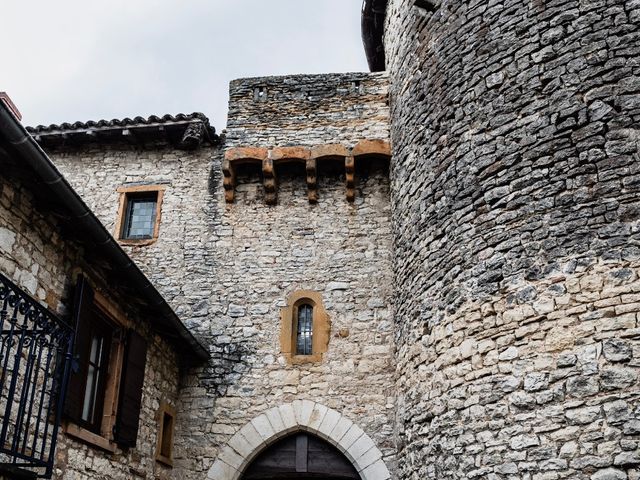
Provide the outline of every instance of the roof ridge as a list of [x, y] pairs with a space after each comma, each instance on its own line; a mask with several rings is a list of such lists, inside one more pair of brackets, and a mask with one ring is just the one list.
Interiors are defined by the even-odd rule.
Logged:
[[169, 123], [193, 120], [192, 121], [198, 120], [203, 122], [208, 129], [210, 126], [210, 121], [208, 117], [201, 112], [193, 112], [189, 114], [179, 113], [174, 115], [170, 114], [165, 114], [161, 116], [155, 115], [149, 115], [148, 117], [138, 116], [132, 117], [116, 118], [109, 120], [105, 119], [95, 120], [55, 123], [47, 125], [27, 126], [26, 129], [30, 134], [41, 134], [56, 131], [108, 127], [123, 127], [141, 125], [146, 125], [156, 123]]

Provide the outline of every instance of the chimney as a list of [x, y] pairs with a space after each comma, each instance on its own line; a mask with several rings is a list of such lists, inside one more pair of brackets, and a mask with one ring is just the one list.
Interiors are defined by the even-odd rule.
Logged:
[[22, 116], [21, 114], [6, 92], [0, 92], [0, 101], [5, 105], [18, 121], [22, 121]]

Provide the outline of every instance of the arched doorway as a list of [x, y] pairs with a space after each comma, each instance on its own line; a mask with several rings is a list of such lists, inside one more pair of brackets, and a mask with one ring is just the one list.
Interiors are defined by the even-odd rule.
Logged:
[[[208, 471], [206, 478], [210, 480], [241, 480], [243, 475], [256, 459], [271, 446], [290, 435], [304, 432], [327, 442], [345, 456], [360, 475], [355, 479], [366, 480], [389, 480], [391, 476], [382, 457], [382, 453], [366, 432], [344, 415], [319, 403], [304, 399], [270, 408], [249, 421], [233, 435], [222, 449]], [[304, 479], [298, 471], [293, 478]]]
[[312, 434], [305, 432], [298, 432], [283, 438], [262, 451], [248, 466], [240, 479], [245, 480], [361, 480], [360, 476], [349, 460], [336, 448], [327, 442]]

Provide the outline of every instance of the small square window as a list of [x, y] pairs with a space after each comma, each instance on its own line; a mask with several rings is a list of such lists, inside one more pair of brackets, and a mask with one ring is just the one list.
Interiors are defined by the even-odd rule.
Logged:
[[121, 194], [118, 218], [116, 223], [118, 231], [116, 233], [119, 240], [124, 244], [146, 245], [153, 242], [157, 239], [159, 231], [160, 212], [165, 186], [149, 186], [145, 185], [132, 187], [122, 187], [117, 190]]
[[157, 205], [157, 194], [151, 196], [131, 196], [127, 198], [127, 203], [124, 226], [121, 239], [153, 239]]

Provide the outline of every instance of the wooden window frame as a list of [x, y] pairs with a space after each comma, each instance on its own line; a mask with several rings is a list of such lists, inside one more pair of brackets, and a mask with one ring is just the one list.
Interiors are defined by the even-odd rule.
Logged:
[[[173, 467], [173, 457], [174, 437], [176, 417], [176, 409], [166, 401], [162, 401], [157, 413], [157, 428], [158, 434], [157, 438], [155, 460], [169, 467]], [[168, 435], [169, 451], [169, 455], [163, 455], [163, 444], [165, 439], [165, 435]], [[171, 418], [170, 431], [166, 433], [165, 428], [164, 420], [167, 415]]]
[[117, 415], [119, 399], [119, 392], [123, 366], [125, 349], [123, 332], [132, 325], [122, 312], [118, 309], [103, 295], [95, 289], [93, 305], [112, 323], [114, 332], [119, 330], [121, 334], [113, 336], [108, 362], [106, 385], [104, 389], [104, 398], [102, 408], [102, 420], [100, 424], [100, 433], [95, 432], [75, 422], [68, 420], [63, 424], [63, 429], [67, 435], [112, 453], [116, 451], [117, 445], [114, 439], [113, 430]]
[[[135, 186], [126, 186], [118, 187], [116, 191], [120, 194], [117, 218], [116, 218], [114, 235], [122, 245], [139, 246], [151, 245], [157, 241], [159, 234], [159, 229], [161, 221], [161, 212], [164, 195], [167, 187], [166, 185], [137, 185]], [[135, 239], [123, 238], [124, 228], [126, 221], [129, 199], [136, 196], [147, 194], [156, 194], [156, 210], [152, 237], [148, 239]]]
[[[330, 335], [331, 323], [328, 315], [324, 308], [321, 295], [317, 292], [309, 290], [300, 290], [292, 293], [288, 298], [286, 306], [281, 309], [281, 331], [280, 335], [281, 351], [287, 362], [294, 365], [308, 363], [317, 363], [322, 361], [323, 355], [327, 352]], [[312, 350], [312, 355], [296, 355], [297, 326], [298, 306], [307, 304], [313, 307]]]

